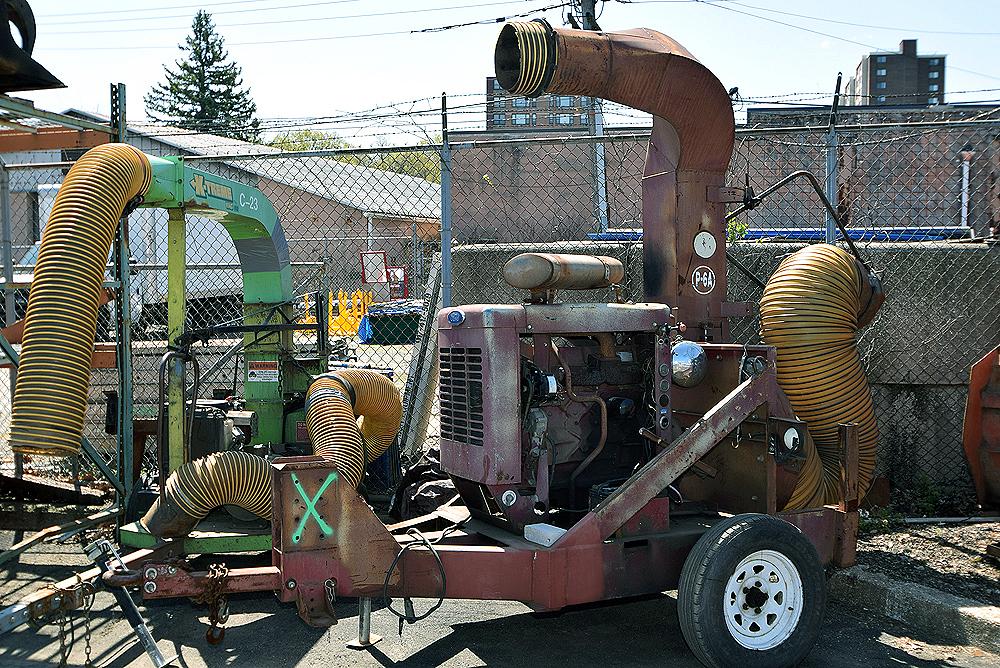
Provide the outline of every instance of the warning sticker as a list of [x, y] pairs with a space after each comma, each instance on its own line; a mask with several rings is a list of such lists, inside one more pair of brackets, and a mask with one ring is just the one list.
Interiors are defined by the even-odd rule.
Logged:
[[279, 382], [279, 370], [277, 361], [248, 361], [247, 382], [260, 382], [275, 383]]

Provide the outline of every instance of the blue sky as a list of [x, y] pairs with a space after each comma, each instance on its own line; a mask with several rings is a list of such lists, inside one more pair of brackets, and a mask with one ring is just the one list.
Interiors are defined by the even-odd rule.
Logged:
[[[45, 109], [75, 107], [107, 114], [109, 82], [126, 82], [130, 120], [143, 118], [142, 94], [162, 78], [162, 65], [180, 55], [176, 47], [189, 32], [191, 19], [198, 6], [211, 12], [233, 58], [242, 66], [262, 118], [330, 116], [435, 96], [444, 91], [456, 96], [455, 104], [476, 102], [485, 89], [484, 77], [491, 73], [493, 45], [499, 26], [493, 23], [413, 35], [407, 31], [512, 15], [555, 4], [559, 0], [513, 0], [509, 2], [458, 0], [228, 0], [90, 1], [85, 11], [77, 0], [33, 0], [39, 31], [34, 57], [70, 86], [64, 90], [23, 94]], [[603, 3], [602, 28], [610, 30], [641, 26], [657, 29], [677, 39], [718, 75], [727, 87], [738, 86], [744, 97], [755, 99], [791, 94], [829, 96], [838, 70], [848, 75], [871, 46], [894, 51], [902, 38], [917, 38], [919, 53], [944, 53], [948, 55], [947, 88], [949, 92], [1000, 88], [1000, 2], [978, 0], [812, 2], [803, 0], [733, 0], [717, 2], [635, 0]], [[371, 121], [344, 125], [339, 133], [364, 144], [380, 133], [388, 143], [411, 143], [415, 136]], [[948, 96], [950, 100], [1000, 100], [1000, 90]], [[472, 127], [483, 122], [482, 113], [455, 115], [455, 122]], [[813, 20], [776, 12], [787, 12], [837, 21], [892, 28], [885, 29]], [[561, 25], [559, 9], [540, 14]], [[399, 108], [426, 108], [429, 101]], [[397, 32], [405, 33], [363, 37], [350, 36]]]

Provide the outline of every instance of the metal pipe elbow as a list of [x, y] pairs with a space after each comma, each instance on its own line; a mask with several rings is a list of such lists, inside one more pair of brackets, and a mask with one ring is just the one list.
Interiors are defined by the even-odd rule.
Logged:
[[677, 133], [681, 147], [679, 170], [726, 171], [731, 160], [735, 128], [731, 101], [725, 88], [716, 76], [679, 43], [662, 33], [644, 28], [607, 32], [554, 28], [542, 19], [529, 22], [509, 22], [502, 28], [495, 50], [495, 66], [498, 82], [512, 94], [536, 97], [544, 93], [591, 96], [614, 101], [649, 113], [669, 123]]

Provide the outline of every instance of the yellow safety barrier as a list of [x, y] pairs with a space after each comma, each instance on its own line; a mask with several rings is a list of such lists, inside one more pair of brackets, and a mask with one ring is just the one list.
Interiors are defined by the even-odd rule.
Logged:
[[[337, 292], [337, 306], [335, 310], [332, 290], [329, 294], [328, 305], [328, 335], [341, 335], [351, 336], [356, 335], [360, 326], [361, 320], [374, 300], [373, 292], [358, 290], [352, 293], [341, 290]], [[316, 324], [316, 317], [308, 294], [304, 294], [303, 299], [303, 307], [304, 311], [298, 322], [302, 324]]]
[[330, 335], [345, 335], [352, 336], [357, 334], [362, 319], [369, 307], [373, 302], [373, 292], [358, 290], [352, 293], [341, 290], [337, 295], [338, 310], [335, 317], [333, 313], [333, 300], [331, 291], [329, 303], [330, 305], [329, 330]]

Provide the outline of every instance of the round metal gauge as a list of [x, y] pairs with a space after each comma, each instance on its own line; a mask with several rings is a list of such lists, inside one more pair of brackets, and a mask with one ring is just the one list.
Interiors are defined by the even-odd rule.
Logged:
[[717, 243], [715, 238], [709, 231], [700, 231], [694, 238], [694, 249], [697, 255], [705, 259], [710, 258], [714, 255], [717, 249]]

